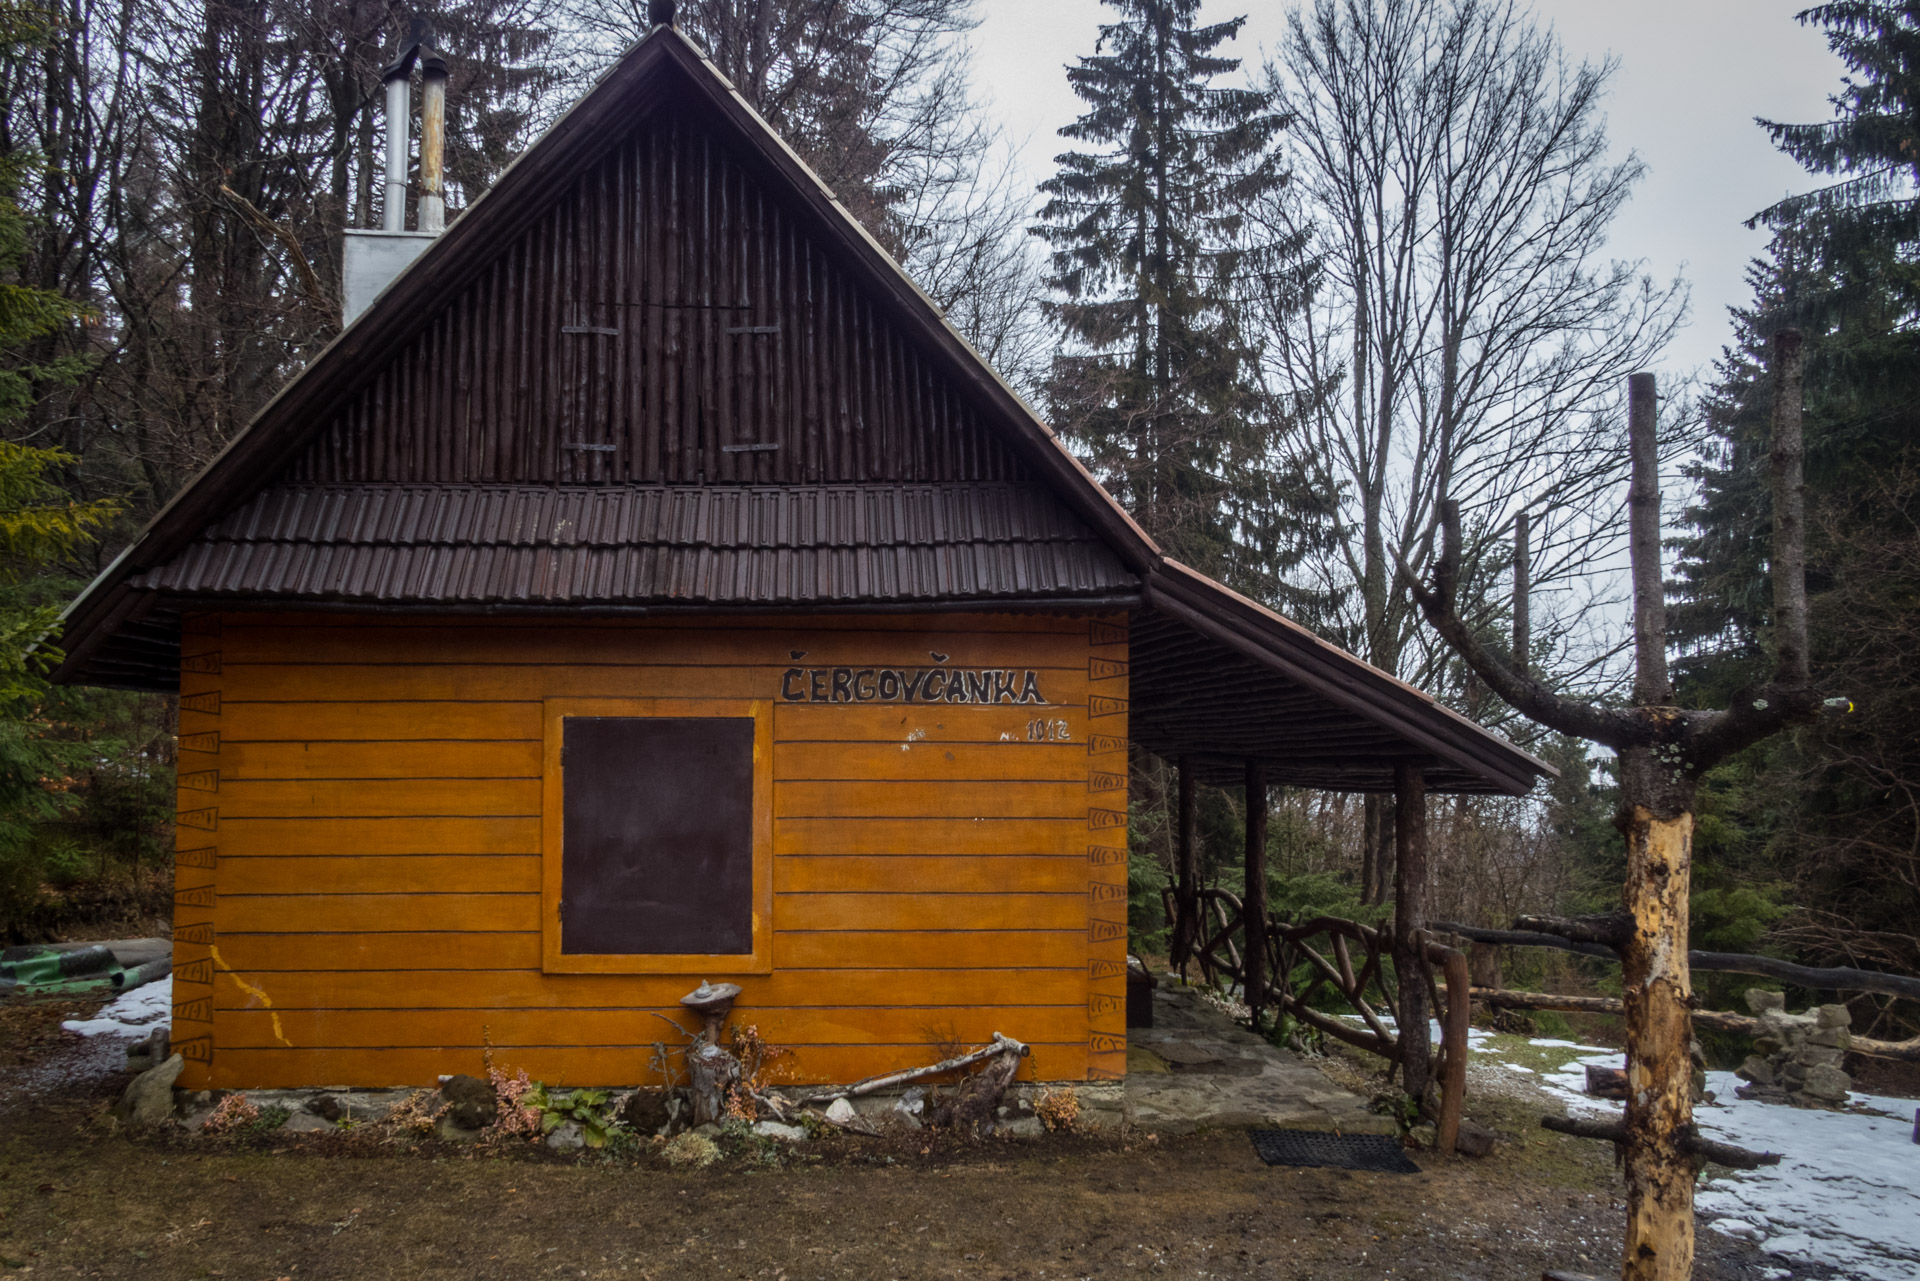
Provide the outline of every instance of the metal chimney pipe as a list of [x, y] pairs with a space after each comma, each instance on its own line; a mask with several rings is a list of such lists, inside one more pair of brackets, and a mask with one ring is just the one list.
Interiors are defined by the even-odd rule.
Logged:
[[406, 191], [409, 162], [410, 97], [410, 64], [404, 61], [389, 69], [385, 79], [387, 143], [385, 170], [385, 195], [383, 209], [383, 230], [398, 233], [405, 230]]
[[445, 120], [448, 71], [445, 61], [436, 54], [428, 53], [422, 59], [423, 93], [420, 151], [420, 192], [418, 210], [418, 230], [436, 234], [445, 228], [444, 185]]

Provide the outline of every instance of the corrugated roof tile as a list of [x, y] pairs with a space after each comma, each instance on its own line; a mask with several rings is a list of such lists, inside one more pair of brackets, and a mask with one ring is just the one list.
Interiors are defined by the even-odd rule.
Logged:
[[823, 485], [806, 489], [726, 486], [642, 488], [467, 485], [277, 486], [229, 514], [171, 561], [140, 576], [141, 586], [199, 595], [354, 600], [384, 603], [808, 603], [1095, 596], [1131, 589], [1136, 582], [1105, 547], [1042, 494], [1009, 483]]

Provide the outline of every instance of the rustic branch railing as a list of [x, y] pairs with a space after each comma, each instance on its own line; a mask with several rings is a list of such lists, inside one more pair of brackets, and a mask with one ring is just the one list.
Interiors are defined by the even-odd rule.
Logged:
[[[1295, 925], [1269, 919], [1263, 932], [1262, 1001], [1305, 1027], [1401, 1065], [1401, 1045], [1395, 1030], [1389, 1028], [1381, 1012], [1395, 1005], [1392, 935], [1389, 931], [1342, 918], [1320, 917]], [[1433, 1011], [1444, 1011], [1441, 1053], [1433, 1072], [1442, 1089], [1437, 1144], [1446, 1153], [1454, 1150], [1464, 1096], [1470, 994], [1466, 955], [1421, 933], [1420, 940], [1428, 964], [1420, 980], [1428, 985]], [[1245, 985], [1243, 905], [1239, 897], [1217, 887], [1197, 890], [1199, 923], [1190, 955], [1208, 986], [1218, 986], [1223, 977]], [[1330, 990], [1358, 1015], [1361, 1026], [1317, 1007], [1323, 993]], [[1444, 1001], [1432, 967], [1439, 966], [1445, 975]], [[1170, 920], [1175, 912], [1171, 888], [1163, 891]]]
[[[1920, 978], [1840, 967], [1818, 969], [1758, 955], [1692, 951], [1688, 956], [1692, 970], [1767, 976], [1817, 989], [1869, 992], [1920, 1001]], [[1528, 929], [1495, 930], [1437, 921], [1432, 929], [1478, 943], [1563, 950], [1617, 962], [1618, 952], [1603, 942]], [[1615, 1014], [1623, 1013], [1623, 1003], [1618, 998], [1569, 996], [1476, 987], [1472, 997], [1494, 1007]], [[1920, 1035], [1897, 1042], [1854, 1036], [1849, 1049], [1866, 1056], [1920, 1063]], [[1694, 1010], [1691, 1016], [1694, 1025], [1756, 1037], [1768, 1034], [1761, 1021], [1734, 1013]], [[1590, 924], [1524, 916], [1515, 925], [1547, 924], [1551, 929]]]

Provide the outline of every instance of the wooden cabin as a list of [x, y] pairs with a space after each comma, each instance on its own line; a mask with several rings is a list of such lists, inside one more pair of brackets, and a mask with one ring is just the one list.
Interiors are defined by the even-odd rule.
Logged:
[[685, 993], [706, 978], [743, 987], [734, 1017], [785, 1048], [794, 1081], [849, 1080], [1004, 1033], [1034, 1045], [1033, 1076], [1073, 1081], [1123, 1074], [1129, 743], [1184, 760], [1202, 777], [1234, 782], [1252, 760], [1277, 784], [1389, 790], [1397, 763], [1416, 762], [1434, 790], [1524, 792], [1543, 768], [1529, 756], [1286, 620], [1165, 558], [686, 39], [664, 26], [645, 38], [279, 395], [68, 610], [60, 680], [178, 693], [180, 713], [173, 1037], [190, 1087], [424, 1084], [492, 1062], [561, 1084], [642, 1083]]

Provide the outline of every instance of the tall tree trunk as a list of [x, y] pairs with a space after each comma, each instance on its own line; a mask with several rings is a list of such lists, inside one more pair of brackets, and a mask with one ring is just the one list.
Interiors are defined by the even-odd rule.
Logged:
[[1679, 1146], [1692, 1127], [1691, 990], [1688, 951], [1690, 862], [1693, 819], [1689, 802], [1670, 795], [1665, 805], [1648, 805], [1645, 793], [1676, 790], [1652, 775], [1674, 775], [1646, 749], [1633, 749], [1622, 757], [1623, 795], [1638, 793], [1621, 818], [1629, 854], [1624, 901], [1634, 925], [1621, 950], [1627, 1035], [1628, 1091], [1625, 1109], [1627, 1212], [1623, 1281], [1684, 1281], [1691, 1276], [1694, 1252], [1694, 1164]]
[[[1623, 902], [1633, 927], [1621, 950], [1628, 1064], [1625, 1161], [1628, 1202], [1623, 1281], [1686, 1281], [1691, 1275], [1694, 1250], [1693, 1193], [1695, 1169], [1679, 1145], [1691, 1125], [1691, 993], [1688, 954], [1688, 904], [1694, 795], [1692, 777], [1678, 741], [1620, 751], [1621, 811], [1616, 820], [1626, 839], [1629, 860]], [[1629, 536], [1634, 606], [1636, 704], [1657, 711], [1674, 702], [1667, 665], [1654, 376], [1639, 372], [1629, 378]]]

